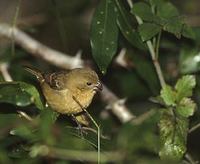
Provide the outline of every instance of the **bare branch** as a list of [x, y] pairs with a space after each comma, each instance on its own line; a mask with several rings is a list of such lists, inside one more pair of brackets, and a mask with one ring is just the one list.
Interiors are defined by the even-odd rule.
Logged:
[[83, 62], [80, 57], [79, 55], [75, 57], [70, 56], [50, 48], [42, 44], [28, 35], [22, 31], [14, 27], [9, 26], [11, 25], [1, 23], [0, 26], [0, 35], [6, 37], [10, 39], [13, 39], [16, 43], [22, 47], [30, 53], [36, 57], [39, 57], [48, 62], [59, 67], [67, 69], [70, 69], [83, 66]]
[[116, 58], [115, 61], [117, 64], [125, 68], [129, 67], [128, 66], [127, 62], [125, 60], [125, 55], [127, 50], [125, 49], [127, 48], [122, 48]]
[[[75, 57], [74, 57], [55, 50], [48, 47], [42, 44], [36, 40], [34, 39], [24, 32], [17, 28], [13, 28], [9, 25], [8, 24], [0, 23], [0, 36], [3, 36], [9, 39], [14, 39], [15, 43], [19, 45], [27, 51], [34, 56], [38, 58], [41, 58], [46, 61], [56, 66], [66, 69], [70, 69], [78, 67], [82, 67], [84, 66], [84, 62], [81, 58], [80, 53], [79, 51]], [[101, 96], [103, 100], [107, 103], [114, 115], [116, 115], [119, 120], [123, 123], [130, 121], [131, 119], [135, 117], [115, 94], [104, 85], [104, 89], [101, 93]]]
[[107, 108], [112, 110], [113, 114], [116, 115], [119, 120], [123, 123], [127, 122], [131, 120], [136, 117], [128, 110], [129, 109], [125, 106], [125, 102], [124, 99], [120, 99], [104, 85], [103, 88], [104, 88], [101, 95], [103, 101], [104, 101], [108, 104]]
[[[45, 145], [36, 145], [32, 147], [31, 148], [30, 153], [29, 153], [31, 157], [42, 156], [67, 160], [85, 161], [92, 162], [97, 162], [97, 161], [96, 157], [97, 153], [93, 151], [89, 151], [73, 150], [62, 149]], [[124, 159], [124, 154], [119, 152], [103, 152], [102, 154], [101, 161], [104, 162], [118, 162]]]
[[8, 64], [6, 63], [1, 63], [0, 66], [0, 70], [2, 74], [3, 78], [4, 76], [5, 81], [13, 81], [11, 76], [10, 75], [8, 71]]

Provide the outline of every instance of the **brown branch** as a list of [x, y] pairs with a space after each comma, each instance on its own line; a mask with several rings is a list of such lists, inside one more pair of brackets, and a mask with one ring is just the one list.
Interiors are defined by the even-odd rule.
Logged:
[[[27, 51], [34, 56], [38, 58], [41, 58], [46, 61], [56, 66], [66, 69], [70, 69], [78, 67], [82, 67], [84, 66], [84, 62], [81, 58], [79, 54], [74, 57], [63, 53], [50, 48], [44, 45], [38, 41], [34, 39], [24, 32], [17, 28], [13, 28], [9, 25], [8, 24], [0, 23], [0, 36], [3, 36], [9, 39], [14, 39], [15, 43], [19, 45]], [[107, 103], [114, 115], [123, 123], [127, 122], [131, 120], [135, 117], [128, 109], [125, 105], [125, 103], [120, 100], [115, 94], [104, 85], [104, 89], [101, 93], [101, 96], [103, 100]]]
[[83, 66], [83, 62], [80, 58], [80, 56], [77, 56], [73, 57], [69, 55], [67, 55], [63, 53], [50, 48], [42, 44], [25, 33], [17, 28], [10, 26], [11, 25], [1, 23], [0, 26], [0, 35], [6, 37], [10, 39], [12, 39], [19, 45], [34, 56], [37, 57], [41, 58], [46, 61], [47, 61], [52, 64], [62, 68], [69, 69], [70, 69]]
[[0, 66], [0, 70], [5, 81], [13, 81], [11, 76], [10, 75], [8, 71], [8, 64], [6, 63], [1, 63]]
[[129, 111], [129, 110], [125, 105], [125, 101], [124, 99], [120, 99], [112, 92], [111, 91], [111, 90], [104, 85], [103, 88], [104, 88], [101, 94], [102, 100], [104, 101], [108, 104], [107, 108], [110, 109], [111, 109], [112, 113], [123, 123], [127, 122], [131, 120], [136, 117]]
[[[32, 147], [31, 147], [29, 155], [33, 158], [37, 156], [46, 156], [46, 157], [62, 159], [67, 160], [83, 161], [92, 162], [97, 162], [96, 155], [97, 153], [94, 151], [88, 151], [74, 150], [70, 150], [53, 147], [52, 147], [45, 145], [36, 145]], [[118, 162], [124, 159], [124, 154], [119, 152], [115, 152], [117, 151], [113, 152], [103, 152], [101, 158], [101, 162]]]

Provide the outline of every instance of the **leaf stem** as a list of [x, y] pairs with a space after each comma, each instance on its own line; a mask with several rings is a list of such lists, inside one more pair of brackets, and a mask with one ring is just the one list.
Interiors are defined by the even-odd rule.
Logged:
[[[156, 50], [156, 52], [151, 41], [150, 40], [146, 42], [147, 46], [151, 56], [154, 66], [156, 70], [156, 72], [158, 76], [159, 81], [162, 88], [164, 87], [166, 83], [165, 82], [163, 74], [159, 63], [157, 59], [158, 54], [156, 54], [157, 51], [158, 53], [158, 50]], [[139, 16], [135, 15], [137, 21], [139, 25], [143, 24], [143, 21]], [[131, 0], [127, 0], [128, 3], [131, 9], [133, 6], [133, 4]], [[160, 42], [160, 39], [157, 41]], [[158, 43], [157, 44], [159, 47]]]
[[163, 32], [160, 31], [157, 38], [156, 48], [155, 46], [156, 50], [156, 59], [158, 59], [159, 55], [159, 49], [160, 45], [161, 33]]

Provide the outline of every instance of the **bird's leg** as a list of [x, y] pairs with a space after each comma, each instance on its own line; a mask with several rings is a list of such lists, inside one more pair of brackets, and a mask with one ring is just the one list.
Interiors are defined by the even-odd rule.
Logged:
[[78, 131], [79, 132], [81, 137], [83, 137], [83, 131], [82, 126], [78, 121], [74, 115], [73, 113], [71, 116], [73, 121], [76, 123]]
[[97, 143], [98, 151], [98, 164], [100, 163], [100, 128], [96, 122], [93, 118], [89, 113], [81, 104], [76, 98], [77, 97], [73, 96], [72, 97], [76, 103], [80, 106], [84, 113], [85, 112], [86, 113], [88, 117], [89, 117], [96, 127], [97, 129], [98, 135], [97, 133], [98, 139], [97, 137], [98, 141], [98, 145]]

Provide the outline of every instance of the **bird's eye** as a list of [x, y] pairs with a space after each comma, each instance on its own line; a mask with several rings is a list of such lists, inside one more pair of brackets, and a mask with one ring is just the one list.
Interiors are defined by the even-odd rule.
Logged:
[[88, 87], [89, 86], [93, 84], [91, 82], [87, 82]]

